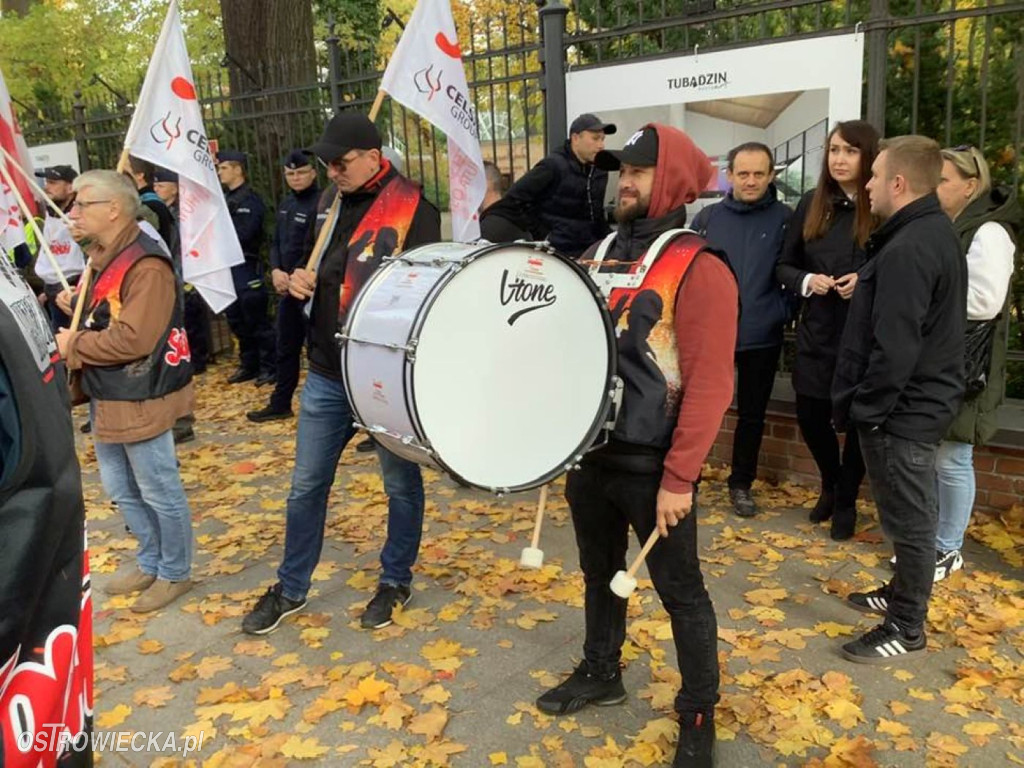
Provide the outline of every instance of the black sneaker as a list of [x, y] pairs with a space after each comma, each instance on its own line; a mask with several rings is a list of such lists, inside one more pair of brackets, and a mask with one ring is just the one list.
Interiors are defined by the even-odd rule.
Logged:
[[891, 584], [887, 584], [868, 592], [851, 592], [846, 599], [851, 606], [863, 612], [885, 615], [888, 607], [888, 603], [891, 598]]
[[240, 368], [238, 368], [227, 380], [227, 384], [236, 384], [254, 380], [257, 376], [257, 372]]
[[267, 372], [261, 372], [256, 378], [255, 383], [256, 387], [261, 387], [270, 384], [276, 384], [276, 374]]
[[672, 768], [712, 768], [715, 764], [715, 730], [713, 717], [702, 713], [681, 716], [679, 736], [676, 752], [672, 764]]
[[813, 523], [819, 523], [827, 520], [832, 517], [835, 507], [835, 498], [834, 493], [830, 491], [822, 490], [815, 506], [809, 514], [809, 521]]
[[283, 419], [292, 418], [294, 414], [290, 408], [279, 409], [269, 405], [261, 409], [247, 412], [246, 416], [248, 420], [257, 423]]
[[369, 602], [360, 620], [363, 629], [375, 629], [387, 627], [392, 623], [392, 615], [395, 607], [399, 605], [404, 606], [408, 604], [411, 599], [411, 589], [407, 586], [398, 586], [387, 584], [383, 584], [378, 587], [376, 594]]
[[960, 550], [952, 550], [948, 552], [937, 551], [937, 556], [934, 577], [935, 582], [941, 581], [954, 572], [963, 568], [964, 562]]
[[626, 694], [622, 681], [621, 670], [616, 670], [611, 676], [601, 676], [589, 674], [587, 660], [583, 660], [565, 681], [540, 696], [536, 701], [537, 708], [543, 712], [558, 715], [574, 713], [589, 704], [600, 706], [609, 706], [619, 704], [626, 700]]
[[842, 646], [842, 654], [847, 660], [858, 663], [875, 664], [887, 664], [907, 656], [926, 652], [926, 639], [924, 631], [920, 631], [913, 637], [892, 622], [887, 622], [864, 634], [858, 639]]
[[749, 518], [755, 516], [758, 510], [749, 489], [734, 487], [729, 488], [730, 499], [733, 505], [734, 511], [739, 517]]
[[[964, 561], [960, 550], [953, 550], [946, 552], [939, 550], [936, 554], [936, 566], [933, 581], [936, 582], [943, 580], [954, 572], [963, 568]], [[895, 570], [897, 559], [894, 554], [888, 562], [890, 569]]]
[[86, 434], [91, 433], [92, 429], [91, 420], [87, 420], [80, 428], [81, 433]]
[[356, 446], [355, 450], [360, 453], [366, 453], [375, 451], [376, 445], [372, 438], [368, 438]]
[[268, 634], [274, 631], [283, 619], [299, 611], [306, 606], [308, 600], [295, 601], [283, 596], [281, 584], [275, 584], [260, 598], [250, 613], [243, 618], [242, 629], [246, 634], [261, 635]]

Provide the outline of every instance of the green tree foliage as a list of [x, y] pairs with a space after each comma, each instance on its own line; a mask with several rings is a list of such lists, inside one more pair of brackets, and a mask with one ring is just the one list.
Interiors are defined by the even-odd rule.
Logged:
[[[81, 89], [86, 96], [107, 97], [109, 92], [91, 78], [96, 74], [130, 99], [134, 97], [145, 71], [166, 12], [166, 5], [145, 0], [40, 0], [23, 16], [5, 15], [0, 21], [0, 65], [13, 96], [45, 114], [69, 102], [76, 90]], [[223, 53], [218, 0], [182, 0], [181, 10], [193, 68], [199, 70], [217, 66]]]

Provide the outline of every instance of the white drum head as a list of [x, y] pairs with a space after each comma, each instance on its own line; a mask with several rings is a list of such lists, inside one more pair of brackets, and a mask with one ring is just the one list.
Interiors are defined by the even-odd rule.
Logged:
[[524, 246], [502, 246], [473, 260], [446, 283], [428, 310], [419, 335], [413, 374], [413, 390], [418, 420], [437, 457], [452, 471], [474, 486], [519, 490], [534, 487], [560, 474], [587, 448], [604, 416], [610, 387], [612, 343], [607, 316], [591, 284], [564, 260]]

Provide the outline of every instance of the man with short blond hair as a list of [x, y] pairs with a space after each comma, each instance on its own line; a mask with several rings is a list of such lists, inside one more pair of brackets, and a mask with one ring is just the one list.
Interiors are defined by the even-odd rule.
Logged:
[[[84, 301], [79, 330], [60, 329], [55, 340], [71, 371], [80, 371], [82, 389], [90, 403], [96, 455], [103, 487], [118, 507], [138, 541], [137, 562], [110, 581], [105, 590], [112, 595], [143, 591], [131, 608], [140, 613], [158, 610], [191, 590], [192, 533], [190, 511], [179, 473], [171, 430], [177, 419], [191, 412], [193, 405], [191, 356], [183, 326], [183, 292], [169, 256], [153, 239], [141, 231], [136, 220], [141, 202], [130, 178], [112, 171], [98, 170], [84, 173], [73, 182], [77, 195], [69, 213], [78, 237], [91, 243], [86, 249], [94, 274], [85, 296], [76, 295], [73, 302]], [[56, 298], [66, 313], [73, 314], [72, 296], [66, 290]]]
[[897, 572], [891, 582], [870, 592], [852, 592], [846, 599], [857, 610], [885, 615], [882, 625], [843, 647], [843, 656], [852, 662], [881, 664], [926, 651], [924, 627], [935, 569], [938, 510], [935, 466], [936, 450], [958, 411], [964, 389], [964, 340], [968, 269], [949, 217], [944, 213], [935, 194], [943, 162], [937, 142], [922, 136], [903, 136], [883, 142], [867, 185], [872, 212], [886, 221], [867, 241], [868, 262], [860, 271], [839, 350], [833, 385], [834, 420], [838, 430], [856, 429], [884, 533], [894, 542]]

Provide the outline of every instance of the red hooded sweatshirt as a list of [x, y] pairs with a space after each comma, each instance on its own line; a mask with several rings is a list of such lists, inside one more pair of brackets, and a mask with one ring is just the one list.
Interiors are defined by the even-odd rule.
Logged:
[[[732, 401], [734, 381], [734, 354], [738, 327], [739, 301], [737, 282], [729, 267], [713, 254], [702, 253], [697, 257], [686, 276], [677, 297], [675, 317], [675, 330], [683, 396], [670, 450], [665, 459], [661, 487], [668, 491], [682, 493], [691, 491], [717, 435], [724, 416]], [[658, 218], [696, 199], [715, 173], [710, 161], [685, 133], [668, 125], [651, 124], [658, 134], [658, 156], [648, 218]]]

